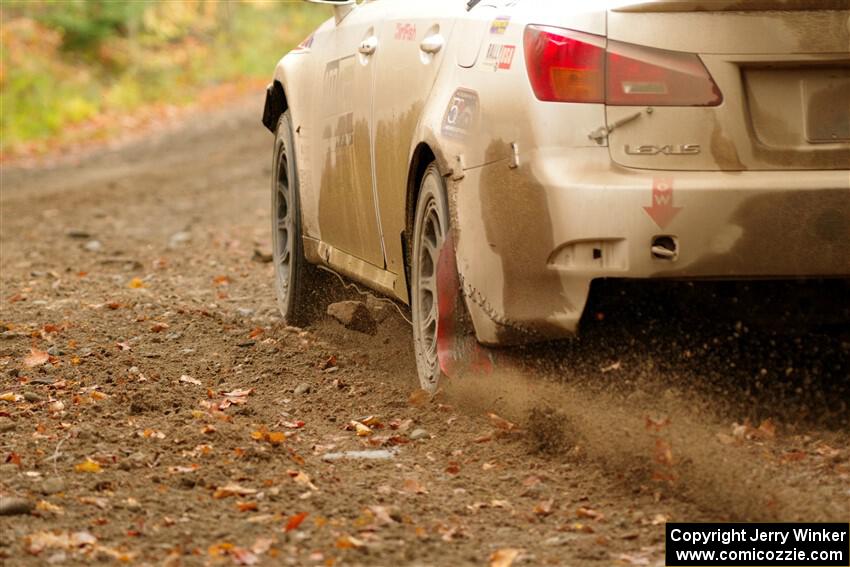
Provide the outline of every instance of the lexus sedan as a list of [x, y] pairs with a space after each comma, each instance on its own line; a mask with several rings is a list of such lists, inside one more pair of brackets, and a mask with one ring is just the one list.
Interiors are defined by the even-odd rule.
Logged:
[[274, 249], [279, 304], [285, 321], [304, 324], [316, 303], [318, 267], [330, 269], [410, 307], [417, 367], [423, 388], [432, 390], [462, 352], [455, 346], [462, 336], [474, 337], [476, 345], [499, 346], [560, 339], [576, 334], [592, 281], [601, 278], [744, 279], [850, 277], [850, 0], [653, 1], [553, 0], [323, 0], [333, 8], [334, 15], [278, 63], [266, 97], [263, 122], [275, 135], [272, 193]]

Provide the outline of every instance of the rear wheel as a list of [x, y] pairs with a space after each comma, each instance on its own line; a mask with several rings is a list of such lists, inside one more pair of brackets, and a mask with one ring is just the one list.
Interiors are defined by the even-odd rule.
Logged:
[[280, 116], [276, 132], [272, 184], [272, 225], [273, 257], [275, 272], [277, 301], [282, 317], [287, 324], [298, 326], [306, 325], [315, 315], [317, 309], [316, 268], [306, 262], [303, 251], [300, 210], [299, 188], [295, 157], [293, 133], [289, 111]]
[[440, 373], [437, 351], [437, 328], [439, 316], [437, 288], [437, 267], [441, 248], [445, 242], [449, 227], [448, 205], [444, 181], [435, 164], [431, 164], [427, 169], [421, 183], [414, 220], [413, 235], [413, 252], [411, 264], [412, 315], [415, 356], [421, 387], [425, 390], [432, 392], [437, 389]]

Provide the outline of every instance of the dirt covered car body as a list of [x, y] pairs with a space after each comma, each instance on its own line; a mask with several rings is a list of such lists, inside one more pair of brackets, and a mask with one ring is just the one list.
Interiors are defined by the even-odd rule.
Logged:
[[274, 130], [282, 111], [290, 112], [297, 166], [304, 256], [409, 304], [417, 293], [410, 270], [419, 194], [428, 165], [434, 163], [445, 183], [451, 230], [447, 230], [462, 296], [480, 343], [500, 345], [559, 338], [575, 333], [594, 278], [757, 278], [849, 276], [850, 262], [850, 4], [833, 0], [566, 2], [560, 0], [438, 1], [375, 0], [336, 6], [336, 15], [278, 64], [267, 100], [265, 124]]

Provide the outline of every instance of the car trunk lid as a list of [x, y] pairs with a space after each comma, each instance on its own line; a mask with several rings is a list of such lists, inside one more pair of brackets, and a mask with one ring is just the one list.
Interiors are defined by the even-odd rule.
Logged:
[[698, 54], [723, 96], [723, 102], [717, 106], [695, 107], [673, 106], [606, 106], [611, 158], [621, 165], [638, 168], [673, 170], [713, 170], [850, 169], [850, 10], [825, 9], [848, 4], [829, 0], [755, 0], [751, 2], [699, 2], [691, 0], [666, 0], [658, 2], [638, 2], [608, 11], [608, 40], [670, 51]]

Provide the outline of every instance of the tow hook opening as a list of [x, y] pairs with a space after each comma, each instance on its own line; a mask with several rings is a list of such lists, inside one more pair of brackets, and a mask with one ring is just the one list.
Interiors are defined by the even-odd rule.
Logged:
[[654, 259], [668, 261], [674, 261], [678, 258], [679, 250], [677, 237], [670, 235], [662, 235], [652, 238], [651, 253]]

